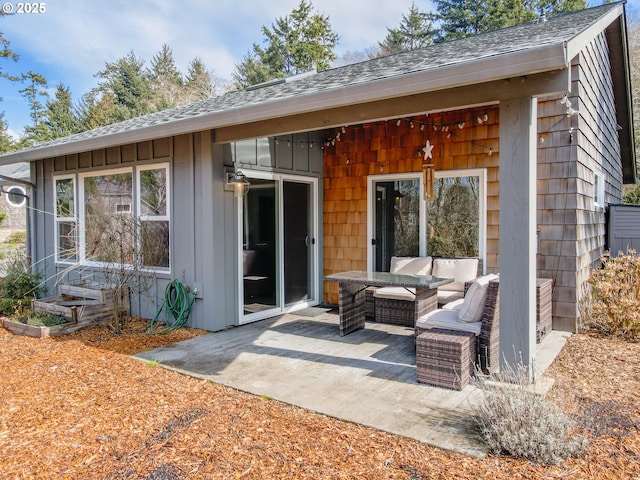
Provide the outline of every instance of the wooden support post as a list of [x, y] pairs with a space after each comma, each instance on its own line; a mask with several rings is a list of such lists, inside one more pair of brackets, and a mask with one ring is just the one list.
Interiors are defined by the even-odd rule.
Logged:
[[500, 239], [499, 243], [500, 287], [500, 346], [502, 367], [514, 366], [520, 362], [529, 370], [530, 380], [533, 380], [536, 350], [536, 266], [535, 262], [536, 248], [536, 170], [537, 100], [531, 96], [506, 100], [500, 103]]

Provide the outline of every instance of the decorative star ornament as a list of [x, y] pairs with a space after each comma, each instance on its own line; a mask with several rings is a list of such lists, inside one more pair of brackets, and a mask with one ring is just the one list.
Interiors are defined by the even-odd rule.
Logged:
[[432, 153], [434, 147], [435, 146], [431, 144], [429, 139], [428, 139], [425, 146], [422, 150], [424, 151], [424, 160], [425, 160], [429, 159], [434, 157]]

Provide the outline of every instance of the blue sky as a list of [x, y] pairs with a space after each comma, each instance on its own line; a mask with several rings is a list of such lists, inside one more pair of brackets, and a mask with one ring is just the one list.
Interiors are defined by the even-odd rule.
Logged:
[[[43, 74], [52, 90], [60, 83], [70, 87], [74, 101], [97, 84], [95, 75], [106, 63], [125, 56], [131, 51], [148, 62], [166, 43], [172, 49], [179, 69], [185, 71], [190, 60], [199, 55], [218, 78], [230, 80], [235, 64], [243, 58], [253, 43], [260, 43], [263, 39], [260, 27], [272, 24], [276, 18], [286, 16], [299, 5], [299, 0], [240, 0], [232, 1], [178, 0], [50, 0], [43, 3], [46, 11], [42, 13], [20, 14], [0, 17], [0, 30], [20, 59], [16, 63], [3, 59], [0, 67], [4, 73], [17, 74], [31, 70]], [[346, 52], [360, 51], [373, 47], [386, 36], [387, 27], [397, 27], [411, 5], [411, 0], [314, 0], [315, 12], [327, 15], [333, 28], [340, 36], [340, 43], [336, 51], [339, 57]], [[29, 120], [27, 104], [17, 91], [25, 86], [0, 80], [0, 107], [12, 132], [20, 133]], [[424, 10], [431, 10], [431, 4], [426, 0], [416, 0], [415, 5]], [[0, 6], [8, 3], [16, 10], [19, 3], [0, 0]]]

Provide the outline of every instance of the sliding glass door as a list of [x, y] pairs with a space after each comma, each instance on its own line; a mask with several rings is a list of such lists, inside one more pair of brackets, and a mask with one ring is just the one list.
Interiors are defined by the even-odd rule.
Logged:
[[241, 217], [240, 233], [242, 258], [241, 306], [242, 304], [241, 324], [317, 303], [316, 267], [317, 263], [316, 238], [317, 225], [315, 212], [317, 211], [316, 180], [276, 175], [253, 174], [247, 173], [249, 184], [240, 203]]

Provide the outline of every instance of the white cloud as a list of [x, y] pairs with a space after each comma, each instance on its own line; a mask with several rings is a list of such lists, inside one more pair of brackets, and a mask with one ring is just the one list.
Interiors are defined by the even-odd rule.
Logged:
[[[52, 87], [60, 82], [71, 87], [72, 95], [77, 99], [96, 84], [95, 74], [104, 68], [105, 62], [112, 62], [132, 52], [148, 62], [166, 44], [172, 49], [179, 69], [185, 72], [190, 61], [198, 55], [217, 77], [229, 80], [237, 62], [241, 61], [253, 44], [263, 42], [262, 25], [271, 26], [275, 19], [287, 15], [300, 4], [300, 0], [238, 0], [226, 2], [207, 2], [200, 0], [136, 0], [83, 1], [73, 0], [57, 0], [47, 3], [47, 12], [39, 14], [4, 16], [0, 21], [0, 29], [21, 58], [18, 64], [21, 71], [33, 70], [44, 74]], [[402, 14], [407, 12], [412, 0], [406, 0], [406, 4], [397, 0], [317, 0], [313, 3], [315, 11], [328, 16], [333, 29], [341, 36], [336, 53], [361, 51], [374, 46], [386, 36], [386, 26], [394, 27], [399, 25]], [[431, 8], [425, 0], [418, 8]]]

